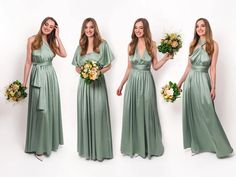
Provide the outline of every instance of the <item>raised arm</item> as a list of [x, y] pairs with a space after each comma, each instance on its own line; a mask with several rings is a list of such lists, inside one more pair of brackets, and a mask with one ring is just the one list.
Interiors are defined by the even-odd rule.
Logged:
[[161, 60], [159, 61], [158, 62], [157, 55], [157, 51], [156, 42], [153, 42], [152, 53], [153, 51], [154, 56], [152, 60], [152, 66], [154, 70], [157, 70], [163, 66], [167, 61], [173, 57], [173, 56], [169, 54], [165, 54]]
[[67, 55], [66, 51], [59, 36], [59, 28], [57, 25], [55, 28], [55, 35], [57, 42], [58, 48], [56, 50], [56, 54], [62, 57], [66, 57]]
[[210, 68], [210, 72], [211, 88], [211, 92], [210, 92], [212, 100], [214, 100], [216, 96], [215, 92], [216, 84], [216, 67], [218, 56], [219, 48], [217, 43], [215, 41], [214, 43], [214, 51], [212, 55]]

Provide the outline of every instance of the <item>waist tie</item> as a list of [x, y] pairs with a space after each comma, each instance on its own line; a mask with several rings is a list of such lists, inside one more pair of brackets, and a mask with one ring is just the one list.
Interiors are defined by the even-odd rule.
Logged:
[[199, 72], [203, 72], [208, 73], [208, 67], [204, 66], [191, 66], [191, 70]]
[[132, 65], [132, 68], [138, 70], [142, 70], [149, 71], [150, 70], [150, 66], [144, 65]]
[[47, 102], [46, 91], [44, 86], [46, 79], [45, 74], [43, 70], [43, 66], [51, 66], [52, 64], [51, 60], [50, 62], [38, 63], [32, 63], [33, 65], [32, 73], [31, 78], [32, 76], [31, 82], [31, 86], [36, 87], [39, 89], [39, 94], [37, 108], [39, 110], [45, 110], [47, 107]]

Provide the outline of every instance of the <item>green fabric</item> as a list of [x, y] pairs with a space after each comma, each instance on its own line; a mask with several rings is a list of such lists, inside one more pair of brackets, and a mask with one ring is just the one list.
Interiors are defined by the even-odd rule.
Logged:
[[30, 153], [36, 153], [40, 154], [44, 153], [50, 155], [52, 151], [56, 151], [59, 145], [63, 143], [63, 136], [61, 114], [60, 99], [59, 88], [56, 74], [52, 65], [52, 61], [54, 57], [54, 55], [47, 43], [43, 42], [42, 46], [40, 49], [32, 51], [32, 69], [30, 77], [29, 95], [28, 108], [27, 133], [26, 138], [26, 143], [25, 152]]
[[204, 44], [200, 43], [199, 45], [200, 47], [196, 49], [190, 57], [190, 61], [192, 66], [187, 78], [184, 83], [183, 96], [183, 128], [184, 144], [184, 148], [191, 148], [192, 152], [196, 153], [203, 152], [215, 152], [218, 158], [225, 157], [232, 153], [233, 149], [232, 149], [223, 129], [216, 114], [213, 102], [210, 95], [211, 87], [210, 82], [210, 78], [208, 72], [210, 65], [211, 61], [207, 53], [203, 48]]
[[[107, 91], [104, 75], [90, 84], [86, 84], [84, 79], [80, 79], [77, 95], [77, 118], [78, 122], [77, 129], [78, 134], [77, 139], [77, 148], [79, 155], [88, 159], [101, 161], [105, 159], [109, 159], [113, 158], [112, 142], [112, 138], [110, 120], [110, 116]], [[91, 60], [100, 62], [103, 66], [109, 65], [114, 58], [113, 54], [108, 45], [104, 40], [100, 45], [100, 53], [93, 52], [80, 57], [80, 45], [76, 50], [72, 64], [76, 66], [80, 66], [87, 60]]]
[[146, 157], [150, 158], [153, 156], [160, 156], [164, 153], [164, 148], [162, 142], [162, 137], [161, 130], [157, 108], [156, 93], [155, 84], [150, 69], [151, 62], [152, 60], [147, 51], [144, 52], [143, 56], [139, 56], [138, 52], [136, 47], [135, 54], [130, 57], [132, 65], [132, 69], [129, 76], [125, 90], [124, 98], [123, 117], [122, 137], [121, 146], [121, 152], [126, 155], [133, 156], [137, 154], [144, 158]]

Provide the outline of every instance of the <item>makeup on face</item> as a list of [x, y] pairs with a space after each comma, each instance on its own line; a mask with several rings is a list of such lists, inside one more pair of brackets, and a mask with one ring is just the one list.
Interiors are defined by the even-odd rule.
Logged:
[[134, 32], [135, 34], [138, 38], [143, 37], [144, 33], [144, 29], [143, 24], [142, 22], [137, 22], [135, 25]]
[[85, 25], [85, 27], [84, 31], [86, 36], [89, 37], [90, 37], [94, 36], [95, 30], [93, 23], [90, 21]]
[[206, 32], [206, 26], [203, 20], [201, 20], [197, 22], [196, 27], [196, 31], [199, 36], [204, 36]]
[[46, 21], [42, 27], [42, 30], [43, 34], [47, 35], [51, 33], [55, 28], [55, 22], [49, 19], [49, 20]]

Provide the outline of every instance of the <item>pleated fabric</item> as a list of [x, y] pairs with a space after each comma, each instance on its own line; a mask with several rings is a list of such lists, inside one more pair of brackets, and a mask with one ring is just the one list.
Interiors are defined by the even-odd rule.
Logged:
[[153, 156], [160, 156], [164, 153], [164, 148], [162, 142], [162, 136], [158, 113], [157, 108], [156, 93], [155, 84], [150, 69], [151, 62], [152, 60], [147, 51], [144, 52], [143, 56], [139, 56], [137, 47], [135, 53], [130, 59], [132, 64], [132, 69], [129, 76], [125, 90], [124, 98], [123, 115], [122, 139], [121, 142], [121, 152], [125, 155], [132, 156], [138, 155], [144, 158], [148, 157], [149, 159]]
[[191, 148], [193, 153], [208, 152], [212, 152], [216, 153], [217, 157], [221, 158], [229, 156], [233, 151], [220, 122], [217, 115], [215, 110], [214, 103], [211, 98], [210, 93], [211, 89], [210, 78], [208, 72], [210, 65], [211, 61], [209, 56], [203, 47], [206, 44], [199, 42], [199, 47], [195, 50], [190, 58], [191, 65], [191, 69], [184, 83], [183, 96], [183, 126], [184, 148]]
[[60, 98], [59, 87], [57, 77], [54, 69], [52, 65], [52, 61], [54, 57], [54, 55], [46, 41], [43, 41], [41, 48], [32, 52], [32, 68], [30, 78], [29, 92], [28, 109], [27, 127], [26, 140], [25, 152], [30, 153], [45, 154], [49, 156], [51, 153], [51, 151], [56, 151], [58, 148], [58, 146], [63, 144], [63, 135], [61, 113]]
[[[77, 122], [78, 120], [77, 129], [77, 150], [80, 156], [85, 158], [89, 160], [95, 160], [102, 161], [105, 159], [109, 159], [113, 158], [112, 139], [110, 117], [108, 98], [106, 84], [104, 76], [103, 76], [90, 84], [85, 83], [84, 79], [80, 79], [77, 95]], [[104, 66], [109, 65], [114, 58], [113, 54], [109, 46], [105, 40], [99, 45], [100, 53], [93, 52], [82, 56], [80, 54], [81, 50], [80, 46], [78, 46], [73, 59], [72, 64], [76, 66], [80, 66], [84, 64], [85, 61], [89, 60], [98, 62]]]

